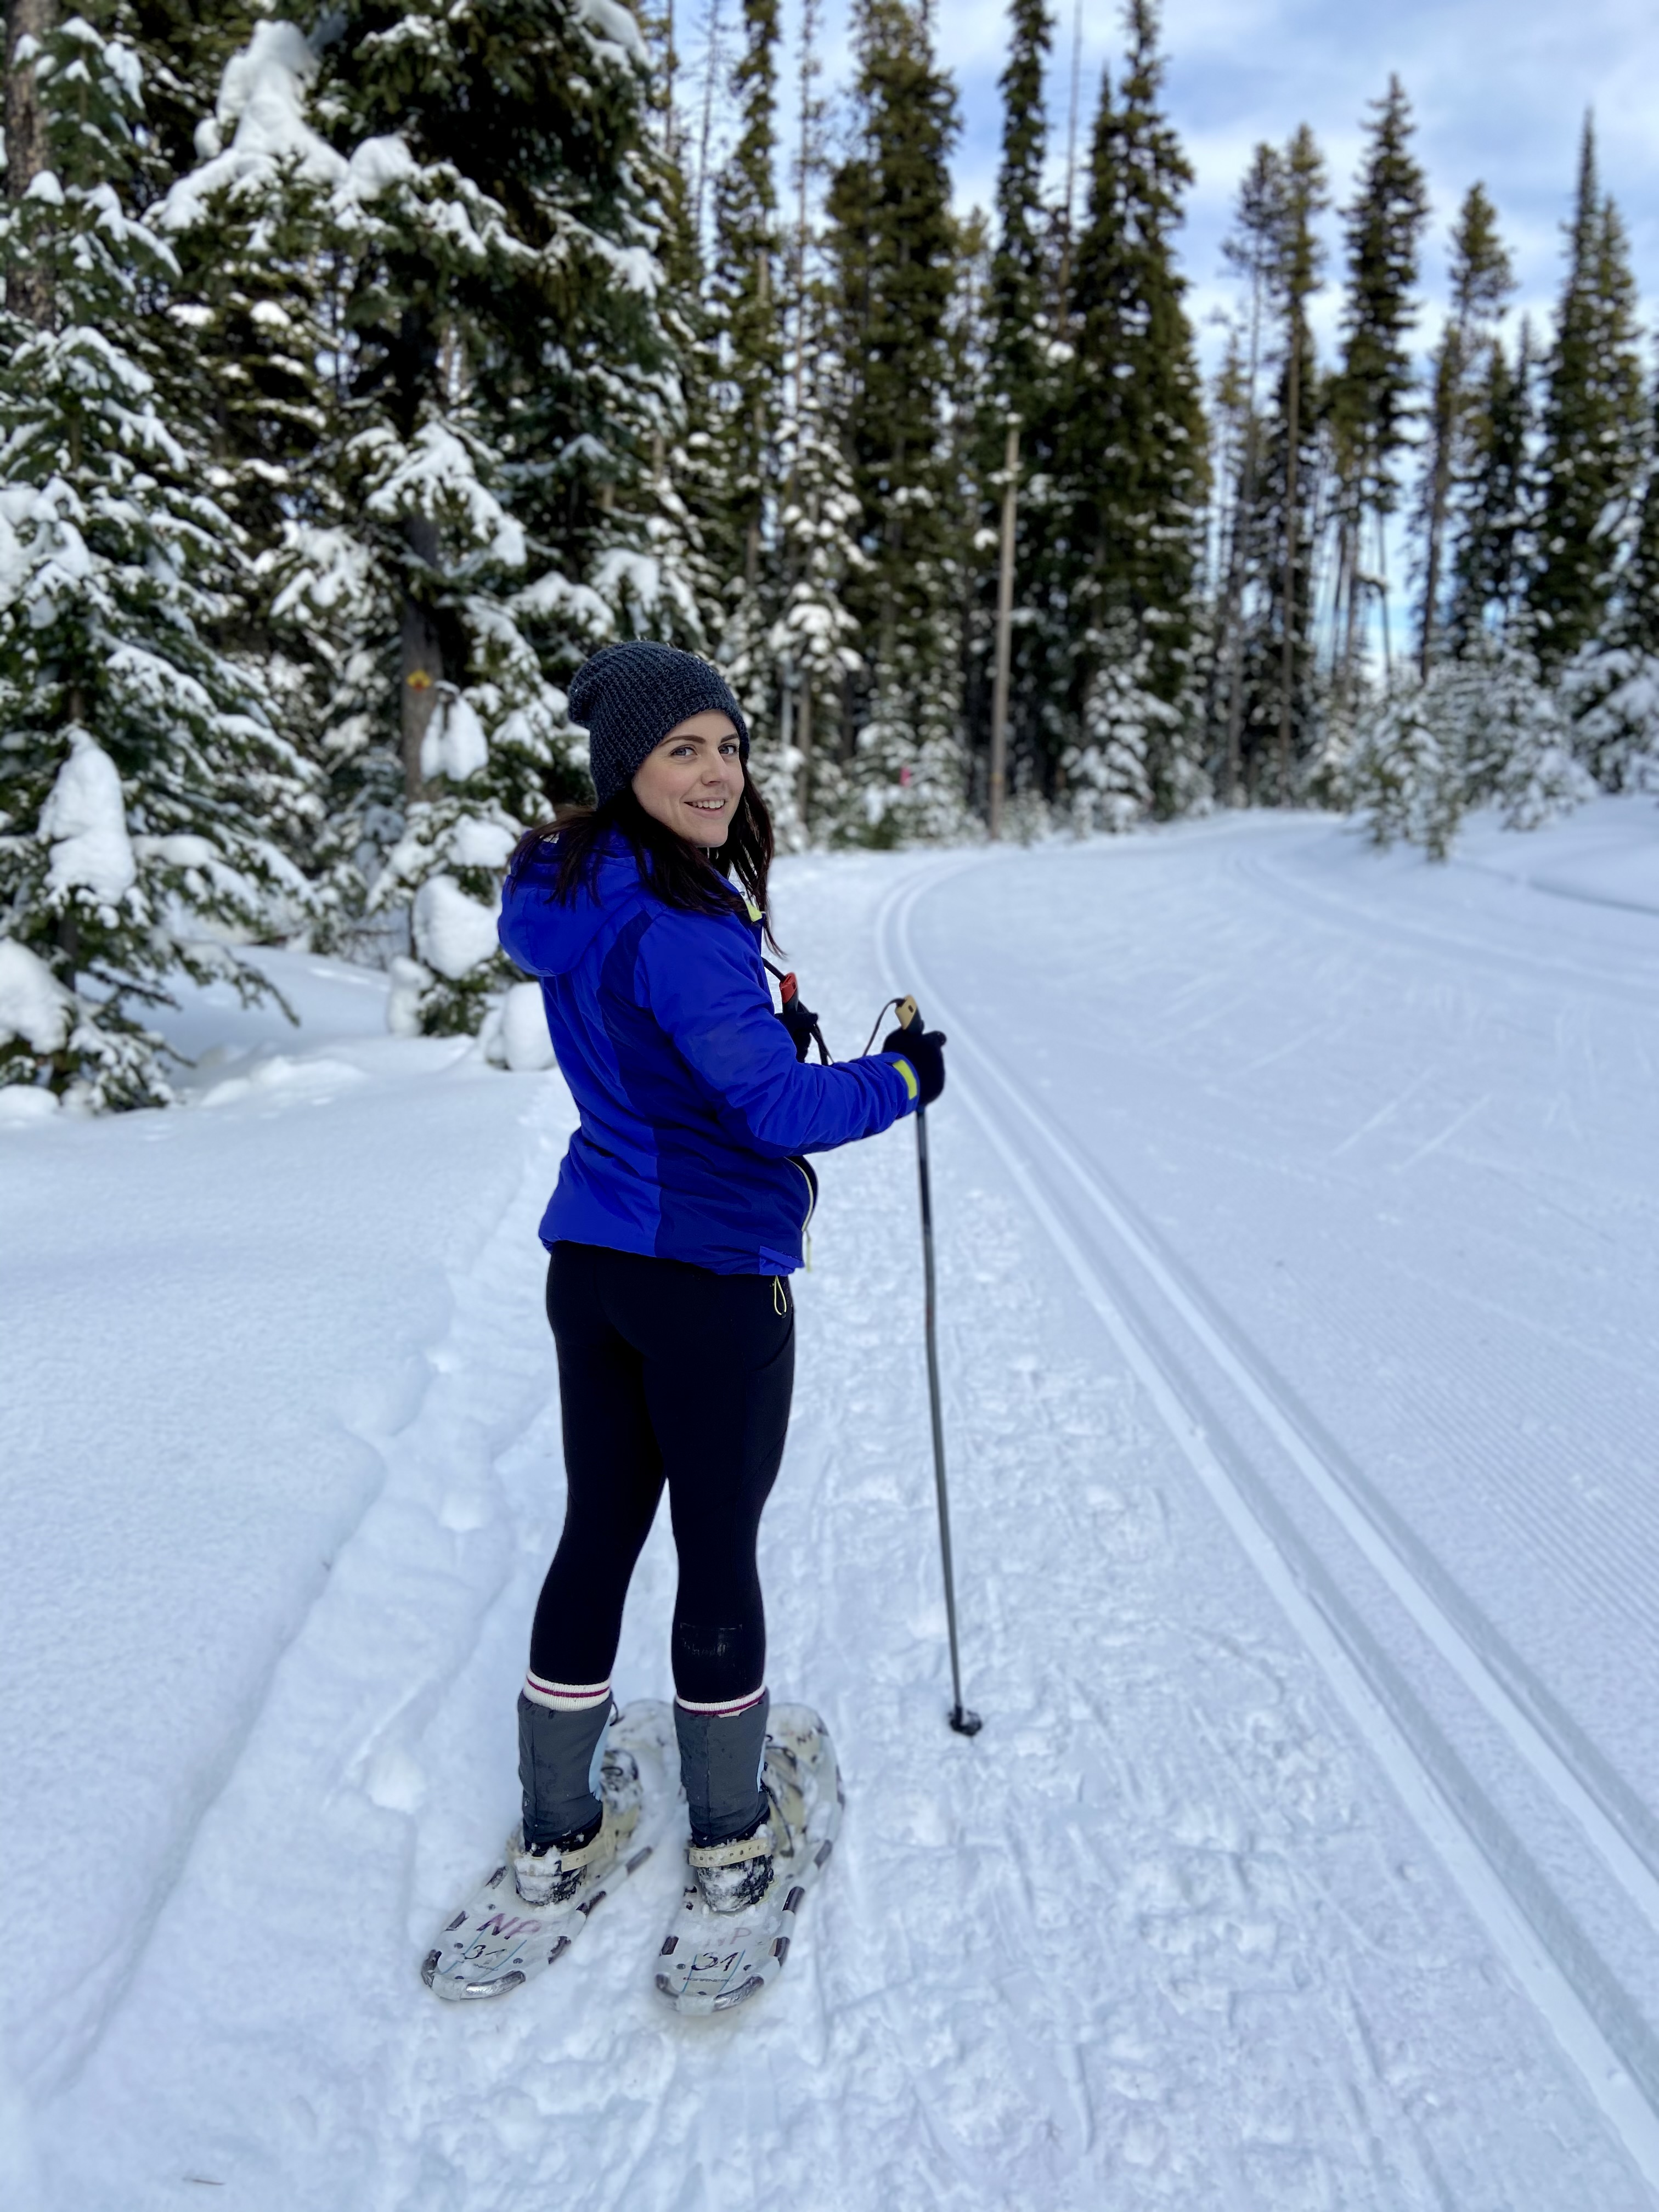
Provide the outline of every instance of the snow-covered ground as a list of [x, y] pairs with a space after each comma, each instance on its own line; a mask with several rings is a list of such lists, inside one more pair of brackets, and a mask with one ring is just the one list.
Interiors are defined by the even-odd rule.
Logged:
[[[533, 1230], [570, 1116], [558, 1079], [497, 1073], [465, 1047], [386, 1038], [379, 979], [291, 954], [272, 963], [303, 1024], [193, 1000], [179, 1035], [214, 1056], [177, 1112], [0, 1128], [3, 1483], [0, 1866], [10, 1931], [0, 2079], [0, 2203], [29, 2212], [137, 2212], [200, 2199], [285, 2212], [617, 2206], [629, 2212], [1122, 2208], [1612, 2212], [1659, 2204], [1659, 809], [1608, 800], [1529, 839], [1474, 828], [1447, 869], [1372, 852], [1324, 819], [1243, 817], [1079, 847], [795, 861], [779, 871], [779, 924], [835, 1048], [856, 1051], [883, 997], [909, 986], [951, 1033], [951, 1086], [933, 1119], [947, 1414], [972, 1743], [951, 1735], [923, 1378], [911, 1132], [829, 1159], [802, 1309], [797, 1417], [763, 1537], [775, 1692], [823, 1707], [849, 1784], [844, 1841], [776, 1990], [735, 2018], [682, 2023], [650, 1986], [673, 1868], [648, 1866], [544, 1982], [497, 2005], [440, 2008], [416, 1974], [434, 1928], [496, 1847], [514, 1807], [513, 1706], [532, 1603], [561, 1515], [556, 1398]], [[641, 1563], [617, 1676], [622, 1694], [666, 1694], [667, 1530]]]

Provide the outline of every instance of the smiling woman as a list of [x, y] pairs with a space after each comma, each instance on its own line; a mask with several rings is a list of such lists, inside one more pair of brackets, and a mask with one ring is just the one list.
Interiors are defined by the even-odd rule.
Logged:
[[682, 838], [712, 849], [724, 845], [745, 788], [741, 740], [730, 715], [705, 710], [678, 724], [641, 765], [633, 780], [634, 793], [647, 813]]
[[[596, 801], [522, 840], [504, 887], [501, 942], [521, 970], [539, 979], [555, 1054], [581, 1114], [539, 1231], [550, 1254], [546, 1304], [558, 1358], [567, 1491], [565, 1526], [537, 1607], [519, 1719], [524, 1824], [509, 1847], [513, 1875], [538, 1943], [492, 1950], [464, 1913], [426, 1963], [430, 1986], [447, 1998], [496, 1995], [560, 1954], [548, 1929], [578, 1931], [588, 1906], [635, 1864], [666, 1813], [653, 1762], [676, 1736], [691, 1829], [688, 1888], [657, 1984], [685, 2010], [743, 2002], [781, 1966], [794, 1905], [826, 1856], [838, 1801], [833, 1759], [820, 1721], [805, 1707], [770, 1712], [756, 1547], [760, 1517], [782, 1458], [794, 1376], [793, 1270], [800, 1265], [817, 1182], [805, 1156], [878, 1133], [936, 1096], [944, 1079], [938, 1041], [816, 1067], [775, 1013], [762, 957], [772, 832], [763, 800], [745, 774], [750, 740], [741, 708], [715, 668], [672, 647], [633, 642], [606, 649], [580, 670], [569, 690], [572, 715], [587, 726]], [[676, 1696], [672, 1734], [633, 1707], [610, 1741], [612, 1670], [629, 1580], [666, 1486], [680, 1570], [671, 1644]], [[753, 1956], [728, 1987], [710, 1988], [696, 1960]], [[478, 1926], [501, 1922], [493, 1891]]]

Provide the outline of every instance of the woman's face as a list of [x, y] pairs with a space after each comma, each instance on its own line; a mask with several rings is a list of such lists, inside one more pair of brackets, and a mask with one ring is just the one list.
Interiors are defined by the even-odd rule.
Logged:
[[726, 714], [709, 709], [680, 722], [647, 758], [633, 779], [633, 791], [646, 811], [685, 841], [708, 848], [724, 845], [744, 785], [739, 742], [735, 726]]

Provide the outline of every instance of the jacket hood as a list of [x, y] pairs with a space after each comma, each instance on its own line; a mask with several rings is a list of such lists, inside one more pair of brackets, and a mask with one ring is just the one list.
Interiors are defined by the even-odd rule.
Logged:
[[599, 854], [590, 886], [568, 904], [559, 903], [553, 895], [556, 874], [550, 848], [539, 847], [508, 874], [498, 933], [504, 951], [526, 974], [538, 977], [567, 975], [579, 965], [599, 933], [614, 920], [622, 901], [643, 890], [632, 849], [620, 839]]

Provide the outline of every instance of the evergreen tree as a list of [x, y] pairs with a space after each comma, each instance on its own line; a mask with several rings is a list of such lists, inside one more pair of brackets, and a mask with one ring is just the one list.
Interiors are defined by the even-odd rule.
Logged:
[[1368, 563], [1368, 523], [1377, 561], [1376, 593], [1383, 618], [1386, 666], [1388, 590], [1384, 559], [1386, 520], [1399, 503], [1395, 464], [1406, 442], [1415, 374], [1408, 343], [1416, 313], [1413, 300], [1420, 237], [1427, 216], [1426, 180], [1408, 148], [1413, 129], [1408, 104], [1397, 76], [1392, 78], [1369, 129], [1355, 198], [1343, 215], [1347, 263], [1341, 364], [1332, 381], [1328, 404], [1338, 461], [1339, 604], [1343, 618], [1343, 691], [1351, 694]]
[[1507, 638], [1522, 626], [1524, 597], [1529, 569], [1535, 500], [1533, 462], [1534, 357], [1529, 323], [1523, 319], [1513, 367], [1496, 338], [1489, 349], [1484, 382], [1477, 388], [1468, 422], [1468, 464], [1455, 485], [1451, 598], [1446, 635], [1453, 653], [1464, 656], [1480, 647], [1490, 630]]
[[1000, 82], [1003, 106], [1001, 156], [995, 196], [995, 231], [985, 303], [983, 395], [978, 411], [975, 473], [982, 490], [978, 521], [979, 580], [969, 647], [973, 721], [980, 737], [988, 736], [1007, 434], [1011, 418], [1018, 428], [1018, 454], [1013, 567], [1018, 617], [1011, 635], [1007, 749], [1018, 775], [1045, 780], [1065, 744], [1067, 681], [1075, 646], [1056, 571], [1061, 513], [1056, 477], [1066, 345], [1056, 325], [1059, 295], [1055, 225], [1042, 193], [1048, 129], [1042, 88], [1054, 22], [1045, 0], [1011, 0], [1009, 55]]
[[165, 1047], [143, 1024], [143, 1010], [167, 1003], [173, 978], [227, 976], [250, 999], [270, 988], [233, 945], [302, 923], [309, 895], [278, 843], [308, 796], [302, 763], [271, 727], [258, 683], [217, 649], [215, 636], [243, 550], [233, 521], [204, 489], [211, 472], [193, 420], [165, 418], [156, 328], [177, 265], [163, 238], [132, 212], [143, 189], [143, 68], [132, 46], [77, 15], [58, 24], [41, 9], [34, 49], [11, 52], [12, 70], [32, 78], [27, 102], [9, 85], [9, 112], [31, 112], [32, 127], [9, 139], [9, 204], [0, 234], [8, 295], [0, 404], [0, 1081], [39, 1082], [89, 1106], [161, 1103], [171, 1096]]
[[1214, 635], [1214, 693], [1223, 720], [1218, 744], [1222, 790], [1229, 805], [1243, 801], [1243, 750], [1245, 708], [1244, 663], [1251, 598], [1260, 599], [1266, 580], [1252, 558], [1260, 552], [1263, 429], [1260, 389], [1269, 277], [1274, 261], [1273, 243], [1283, 192], [1282, 157], [1277, 148], [1259, 143], [1240, 189], [1233, 230], [1224, 245], [1226, 258], [1248, 287], [1242, 344], [1234, 337], [1241, 359], [1224, 374], [1218, 409], [1224, 420], [1236, 420], [1222, 596]]
[[1314, 573], [1322, 453], [1317, 361], [1308, 316], [1308, 303], [1322, 282], [1323, 250], [1314, 224], [1328, 202], [1323, 161], [1310, 131], [1304, 125], [1275, 161], [1261, 168], [1270, 194], [1262, 208], [1263, 283], [1275, 330], [1273, 385], [1258, 437], [1260, 460], [1254, 502], [1241, 518], [1248, 589], [1240, 662], [1241, 721], [1240, 755], [1251, 796], [1288, 803], [1294, 793], [1297, 763], [1312, 756], [1319, 735], [1313, 653]]
[[813, 335], [797, 380], [796, 398], [785, 426], [786, 488], [779, 519], [782, 563], [787, 580], [783, 606], [769, 640], [769, 651], [783, 676], [786, 727], [781, 727], [775, 789], [763, 757], [756, 769], [775, 820], [798, 824], [800, 836], [856, 830], [862, 815], [855, 779], [847, 774], [841, 702], [864, 665], [857, 647], [858, 626], [846, 603], [850, 580], [868, 569], [871, 558], [862, 548], [860, 509], [839, 432], [847, 401], [848, 374], [830, 339], [828, 302], [817, 295], [810, 303], [815, 319], [801, 327]]
[[1086, 640], [1093, 673], [1084, 702], [1079, 742], [1065, 755], [1066, 800], [1072, 824], [1081, 833], [1125, 830], [1148, 816], [1155, 805], [1150, 763], [1177, 738], [1182, 718], [1179, 711], [1147, 688], [1149, 647], [1125, 630], [1116, 636]]
[[778, 277], [779, 241], [775, 183], [777, 0], [744, 0], [744, 48], [732, 71], [732, 91], [741, 120], [738, 139], [715, 185], [709, 324], [717, 360], [717, 409], [712, 438], [708, 546], [721, 592], [719, 654], [763, 732], [772, 723], [776, 675], [767, 656], [767, 641], [780, 604], [775, 544], [770, 536], [779, 479], [778, 439], [782, 397], [783, 351]]
[[1453, 234], [1450, 264], [1451, 307], [1431, 360], [1429, 437], [1419, 512], [1425, 550], [1419, 625], [1419, 672], [1425, 677], [1442, 629], [1446, 542], [1455, 494], [1469, 478], [1471, 429], [1482, 380], [1489, 377], [1498, 323], [1514, 282], [1509, 257], [1498, 234], [1495, 210], [1478, 182], [1465, 197]]
[[1525, 645], [1483, 634], [1463, 656], [1437, 660], [1425, 684], [1407, 683], [1364, 717], [1347, 781], [1350, 802], [1368, 814], [1373, 838], [1384, 845], [1398, 838], [1421, 844], [1433, 860], [1446, 858], [1464, 814], [1474, 807], [1495, 804], [1506, 828], [1533, 829], [1582, 801], [1594, 787], [1571, 755], [1571, 735], [1560, 702]]
[[[1159, 102], [1164, 68], [1152, 0], [1127, 0], [1127, 64], [1117, 100], [1103, 78], [1091, 156], [1087, 223], [1078, 242], [1071, 307], [1075, 357], [1070, 369], [1058, 470], [1067, 502], [1068, 599], [1072, 623], [1094, 630], [1097, 651], [1115, 636], [1132, 639], [1152, 696], [1184, 709], [1176, 723], [1158, 730], [1150, 769], [1159, 811], [1176, 811], [1195, 795], [1193, 754], [1176, 737], [1197, 724], [1193, 688], [1193, 608], [1198, 579], [1206, 478], [1206, 434], [1193, 338], [1173, 249], [1182, 194], [1193, 174]], [[1073, 682], [1085, 693], [1096, 673], [1087, 660]]]
[[1394, 464], [1406, 442], [1414, 371], [1407, 339], [1416, 317], [1413, 298], [1420, 236], [1427, 215], [1426, 180], [1408, 149], [1413, 129], [1407, 100], [1397, 77], [1392, 77], [1370, 128], [1355, 198], [1343, 216], [1347, 258], [1341, 364], [1331, 384], [1328, 404], [1338, 460], [1339, 605], [1343, 620], [1344, 692], [1351, 694], [1368, 563], [1366, 540], [1369, 523], [1377, 562], [1376, 591], [1386, 631], [1388, 592], [1383, 557], [1385, 522], [1399, 502]]
[[1614, 563], [1620, 527], [1639, 477], [1645, 422], [1640, 368], [1636, 349], [1635, 295], [1623, 224], [1612, 201], [1598, 190], [1593, 128], [1587, 118], [1583, 136], [1576, 208], [1569, 234], [1568, 267], [1547, 374], [1543, 422], [1538, 556], [1528, 597], [1540, 653], [1556, 667], [1602, 629], [1614, 587]]
[[1407, 683], [1379, 699], [1362, 718], [1345, 777], [1349, 805], [1365, 816], [1372, 842], [1383, 848], [1401, 841], [1421, 846], [1433, 860], [1447, 860], [1468, 803], [1460, 692], [1468, 680], [1462, 665], [1454, 662], [1436, 667], [1425, 684]]
[[1659, 790], [1659, 381], [1655, 379], [1653, 415], [1642, 479], [1618, 576], [1616, 596], [1604, 635], [1582, 647], [1561, 672], [1561, 690], [1573, 723], [1574, 750], [1602, 788], [1614, 792]]
[[913, 0], [859, 0], [856, 19], [858, 141], [833, 175], [827, 201], [840, 329], [837, 350], [849, 377], [846, 429], [868, 563], [849, 579], [849, 610], [860, 623], [867, 669], [867, 714], [856, 738], [856, 781], [866, 793], [864, 835], [875, 842], [929, 833], [961, 817], [965, 798], [957, 611], [963, 563], [958, 512], [948, 477], [950, 320], [962, 251], [951, 208], [947, 158], [957, 130], [954, 92], [934, 58], [927, 19]]
[[260, 143], [268, 104], [249, 103], [229, 143], [191, 187], [209, 226], [222, 191], [247, 195], [268, 230], [279, 210], [300, 222], [296, 189], [321, 177], [328, 191], [310, 256], [328, 272], [334, 377], [307, 508], [286, 512], [270, 567], [272, 618], [311, 624], [330, 686], [318, 709], [318, 744], [332, 769], [336, 875], [375, 915], [410, 915], [418, 962], [401, 970], [397, 1018], [424, 1028], [477, 1027], [489, 992], [507, 975], [492, 933], [500, 864], [520, 826], [581, 788], [582, 746], [568, 727], [557, 676], [616, 629], [704, 642], [694, 573], [695, 530], [673, 479], [684, 417], [656, 245], [672, 203], [660, 151], [648, 136], [648, 61], [632, 18], [616, 7], [572, 12], [516, 0], [455, 11], [430, 0], [414, 9], [353, 3], [329, 19], [319, 74], [278, 147]]

